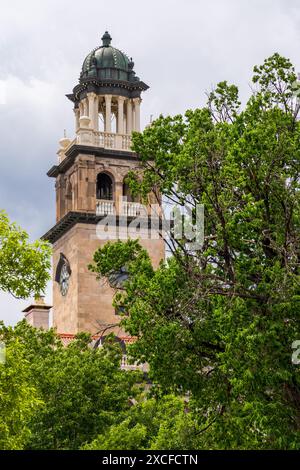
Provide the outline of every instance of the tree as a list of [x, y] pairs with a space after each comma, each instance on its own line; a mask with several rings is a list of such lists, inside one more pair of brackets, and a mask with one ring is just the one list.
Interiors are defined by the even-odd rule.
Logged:
[[[29, 423], [31, 418], [41, 406], [42, 401], [34, 385], [29, 362], [27, 358], [27, 352], [24, 346], [17, 337], [11, 338], [11, 341], [7, 342], [4, 333], [4, 325], [0, 323], [0, 340], [5, 346], [5, 361], [0, 364], [0, 449], [23, 449], [31, 434]], [[2, 211], [0, 215], [0, 289], [20, 298], [25, 298], [33, 294], [40, 294], [44, 289], [49, 278], [50, 260], [50, 247], [46, 242], [40, 241], [29, 243], [27, 233], [14, 224], [10, 223], [6, 214]]]
[[[27, 427], [30, 431], [24, 448], [31, 449], [78, 449], [87, 442], [90, 442], [117, 420], [121, 420], [131, 405], [130, 399], [135, 396], [140, 386], [134, 384], [140, 380], [140, 374], [135, 372], [129, 373], [120, 369], [121, 355], [120, 347], [108, 338], [103, 348], [93, 349], [90, 345], [91, 339], [88, 334], [81, 333], [66, 348], [53, 330], [45, 331], [33, 328], [23, 321], [14, 328], [1, 326], [0, 336], [9, 347], [16, 342], [20, 343], [26, 353], [26, 366], [29, 370], [31, 375], [31, 385], [37, 392], [43, 403], [27, 420]], [[7, 387], [7, 399], [11, 408], [15, 408], [13, 392], [12, 387]], [[20, 367], [24, 366], [23, 358], [20, 363]]]
[[101, 434], [91, 443], [84, 446], [84, 450], [103, 450], [107, 449], [118, 450], [133, 450], [150, 449], [155, 450], [180, 449], [184, 450], [197, 448], [197, 421], [194, 414], [191, 409], [187, 413], [187, 406], [183, 399], [171, 395], [161, 396], [143, 397], [140, 402], [130, 409], [125, 420], [113, 424], [105, 433]]
[[40, 240], [30, 243], [28, 234], [14, 223], [10, 223], [6, 214], [2, 211], [0, 214], [0, 289], [11, 294], [16, 297], [21, 298], [26, 298], [32, 295], [40, 295], [44, 290], [48, 280], [50, 279], [49, 270], [51, 266], [50, 261], [51, 250], [50, 246], [47, 242]]
[[24, 347], [17, 339], [7, 344], [5, 354], [5, 362], [0, 363], [0, 450], [18, 450], [23, 449], [31, 434], [30, 429], [28, 424], [30, 419], [42, 403], [33, 384], [28, 360], [26, 358], [26, 352]]
[[202, 249], [190, 251], [184, 238], [167, 240], [173, 255], [154, 272], [148, 254], [136, 243], [131, 241], [99, 249], [95, 256], [94, 269], [102, 276], [108, 276], [112, 265], [125, 265], [130, 277], [115, 297], [115, 304], [120, 305], [127, 314], [122, 321], [123, 327], [138, 340], [130, 347], [133, 359], [149, 363], [151, 376], [165, 392], [190, 393], [197, 405], [200, 432], [198, 443], [205, 448], [299, 448], [300, 406], [299, 368], [291, 363], [292, 343], [299, 338], [300, 288], [299, 268], [300, 258], [300, 162], [299, 86], [294, 69], [289, 60], [276, 54], [254, 69], [254, 90], [244, 110], [239, 112], [238, 88], [223, 81], [209, 96], [206, 107], [173, 117], [160, 117], [142, 132], [133, 134], [133, 147], [140, 157], [143, 173], [142, 181], [131, 173], [130, 190], [145, 197], [150, 192], [178, 204], [189, 203], [195, 220], [197, 203], [205, 206], [205, 237]]

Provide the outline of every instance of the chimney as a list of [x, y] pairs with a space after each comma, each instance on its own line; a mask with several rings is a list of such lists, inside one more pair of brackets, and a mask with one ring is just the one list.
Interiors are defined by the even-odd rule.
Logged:
[[49, 330], [49, 317], [50, 309], [53, 307], [45, 304], [44, 297], [40, 296], [36, 296], [33, 303], [23, 310], [24, 315], [27, 322], [32, 326], [36, 328], [41, 328], [45, 330]]

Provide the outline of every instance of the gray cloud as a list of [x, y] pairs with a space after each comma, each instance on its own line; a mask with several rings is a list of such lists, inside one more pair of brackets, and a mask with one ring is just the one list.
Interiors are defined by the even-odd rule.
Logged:
[[[54, 182], [46, 177], [46, 172], [56, 161], [58, 142], [66, 128], [69, 136], [73, 135], [73, 119], [72, 104], [63, 96], [72, 90], [78, 79], [82, 62], [87, 53], [99, 44], [103, 32], [108, 28], [113, 38], [113, 44], [134, 58], [137, 74], [151, 87], [144, 96], [142, 112], [144, 125], [148, 122], [151, 115], [183, 113], [187, 108], [195, 108], [204, 104], [206, 91], [219, 81], [225, 79], [238, 85], [243, 101], [247, 99], [253, 66], [276, 51], [289, 57], [299, 70], [300, 10], [297, 0], [209, 0], [187, 0], [183, 2], [167, 0], [133, 0], [129, 3], [119, 0], [109, 3], [103, 0], [91, 0], [86, 3], [75, 0], [10, 0], [1, 4], [0, 31], [0, 84], [6, 88], [6, 103], [0, 105], [0, 207], [6, 209], [11, 218], [28, 230], [32, 238], [38, 237], [54, 223]], [[13, 324], [20, 316], [20, 311], [26, 303], [13, 300], [8, 295], [0, 294], [1, 318]]]

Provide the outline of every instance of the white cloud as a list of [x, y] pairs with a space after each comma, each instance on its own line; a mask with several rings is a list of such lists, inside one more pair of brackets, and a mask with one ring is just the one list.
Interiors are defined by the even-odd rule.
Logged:
[[0, 105], [2, 105], [6, 104], [6, 81], [1, 81], [0, 79]]

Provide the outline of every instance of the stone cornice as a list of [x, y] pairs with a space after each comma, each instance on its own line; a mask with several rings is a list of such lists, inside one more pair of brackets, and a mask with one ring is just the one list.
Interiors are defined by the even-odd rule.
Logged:
[[79, 154], [88, 155], [94, 155], [97, 157], [113, 159], [136, 161], [138, 160], [138, 155], [132, 152], [112, 149], [107, 149], [100, 147], [77, 145], [76, 144], [71, 146], [66, 153], [65, 159], [58, 165], [54, 165], [46, 174], [50, 177], [56, 177], [60, 174], [65, 173], [73, 164], [75, 159]]
[[[41, 238], [48, 241], [53, 244], [58, 240], [74, 226], [79, 223], [89, 224], [96, 225], [100, 221], [106, 217], [111, 227], [116, 226], [127, 226], [137, 217], [113, 216], [98, 216], [94, 213], [80, 212], [74, 211], [70, 211], [60, 220], [45, 234]], [[149, 229], [151, 228], [151, 217], [144, 217], [142, 218], [138, 218], [141, 224], [140, 228]], [[158, 226], [162, 230], [163, 223], [160, 218]], [[157, 227], [153, 228], [157, 230]]]
[[43, 240], [47, 240], [51, 243], [54, 243], [77, 223], [82, 223], [95, 224], [103, 217], [97, 217], [96, 214], [83, 213], [83, 212], [70, 211], [60, 220], [46, 233], [41, 237]]
[[141, 81], [132, 81], [134, 82], [116, 80], [108, 79], [98, 80], [93, 77], [89, 77], [80, 82], [73, 90], [73, 93], [67, 94], [66, 97], [70, 100], [75, 103], [75, 107], [77, 107], [80, 100], [87, 96], [87, 93], [93, 92], [97, 95], [104, 95], [108, 94], [117, 95], [122, 95], [126, 98], [132, 98], [139, 97], [142, 91], [145, 91], [150, 87]]
[[22, 312], [27, 313], [34, 309], [37, 310], [50, 310], [52, 307], [52, 305], [44, 305], [30, 304], [29, 306], [22, 310]]

